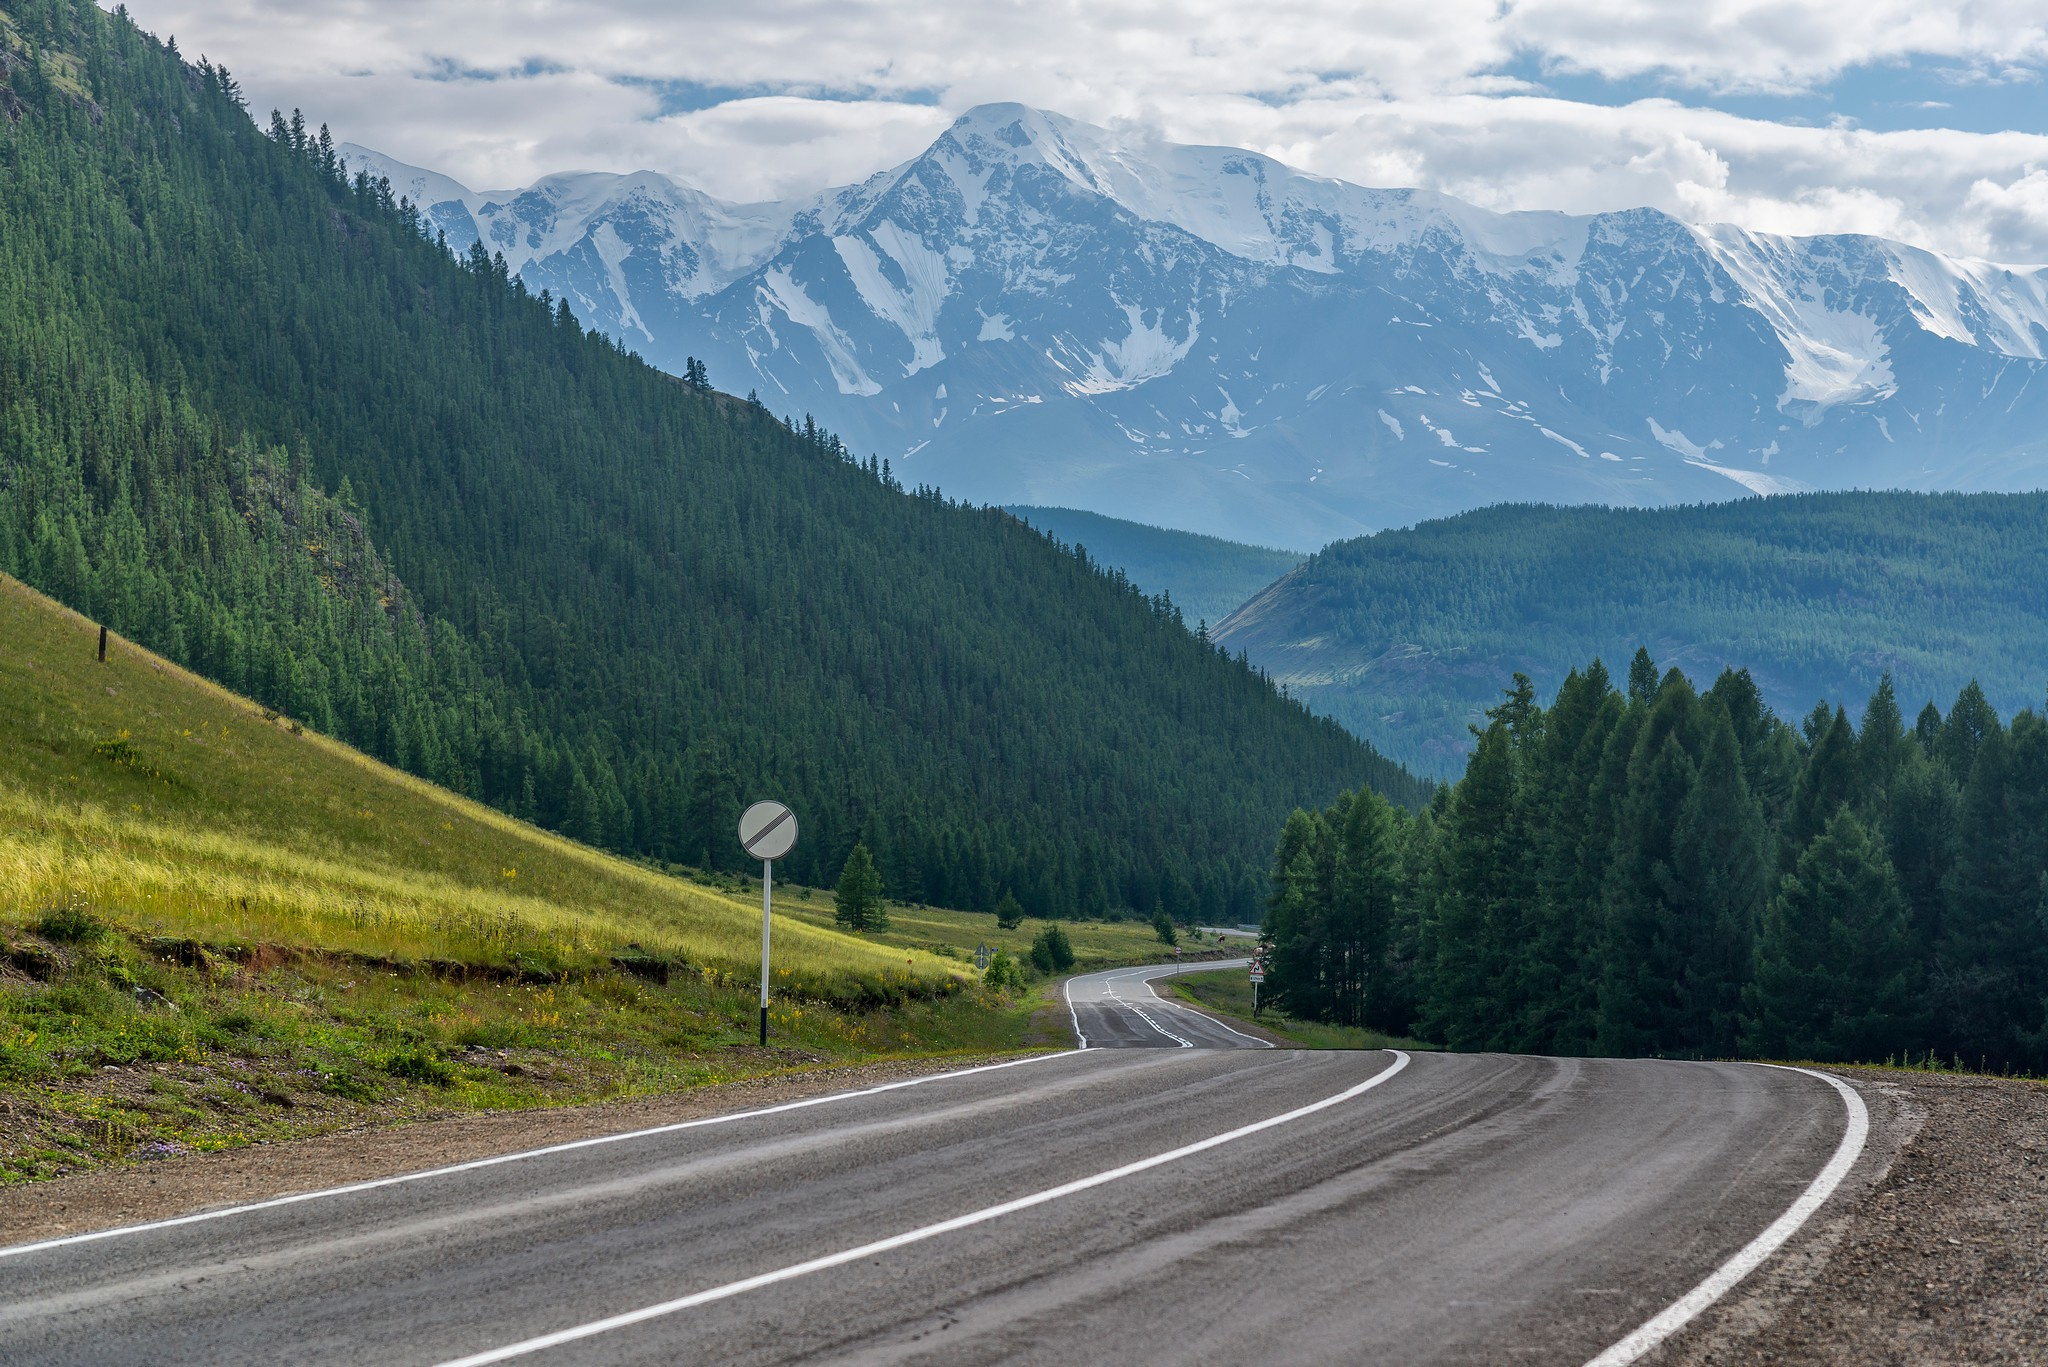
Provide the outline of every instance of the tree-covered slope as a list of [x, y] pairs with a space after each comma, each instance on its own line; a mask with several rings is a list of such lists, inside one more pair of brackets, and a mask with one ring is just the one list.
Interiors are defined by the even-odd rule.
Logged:
[[79, 0], [31, 0], [10, 8], [0, 155], [0, 567], [200, 672], [445, 785], [598, 844], [693, 863], [737, 863], [730, 830], [740, 798], [774, 793], [798, 808], [806, 829], [790, 872], [818, 882], [864, 837], [896, 893], [980, 908], [1009, 888], [1041, 915], [1182, 903], [1207, 914], [1246, 909], [1275, 819], [1363, 779], [1412, 802], [1412, 779], [1186, 632], [1175, 613], [995, 510], [956, 506], [851, 462], [833, 438], [654, 372], [478, 252], [453, 261], [384, 186], [345, 177], [322, 134], [274, 118], [267, 133], [251, 122], [229, 77]]
[[1187, 621], [1215, 626], [1259, 591], [1301, 563], [1303, 554], [1127, 521], [1077, 509], [1017, 505], [1008, 509], [1033, 527], [1073, 546], [1083, 548], [1098, 564], [1122, 572], [1143, 592], [1169, 595]]
[[1627, 659], [1639, 645], [1697, 677], [1712, 677], [1727, 665], [1748, 670], [1774, 710], [1798, 716], [1818, 697], [1865, 699], [1888, 671], [1902, 699], [1951, 698], [1973, 678], [2001, 712], [2039, 704], [2048, 681], [2048, 495], [1868, 492], [1787, 496], [1657, 510], [1501, 506], [1330, 546], [1248, 604], [1218, 630], [1218, 639], [1397, 759], [1433, 773], [1457, 772], [1472, 741], [1470, 730], [1511, 672], [1522, 671], [1547, 695], [1587, 658]]

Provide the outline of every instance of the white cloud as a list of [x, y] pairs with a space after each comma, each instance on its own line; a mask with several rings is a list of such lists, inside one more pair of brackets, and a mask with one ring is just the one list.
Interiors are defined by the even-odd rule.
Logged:
[[2048, 15], [2036, 0], [1773, 0], [1691, 0], [1687, 3], [1647, 3], [1643, 0], [1509, 0], [1499, 21], [1516, 45], [1560, 69], [1622, 78], [1660, 73], [1706, 89], [1785, 92], [1812, 88], [1851, 68], [1921, 56], [1963, 61], [1971, 68], [2009, 65], [2048, 56]]
[[1995, 259], [2048, 260], [2047, 138], [2025, 134], [1798, 127], [1663, 99], [1612, 107], [1563, 100], [1500, 74], [1509, 68], [1663, 80], [1696, 94], [1814, 89], [1848, 71], [1918, 60], [1943, 64], [1957, 83], [2027, 80], [2048, 56], [2048, 16], [2036, 0], [1695, 0], [1682, 6], [1631, 0], [1270, 0], [1255, 7], [1215, 0], [1006, 0], [968, 5], [927, 0], [754, 0], [749, 5], [576, 0], [510, 6], [377, 0], [310, 8], [275, 0], [128, 0], [137, 21], [233, 68], [257, 109], [299, 106], [347, 139], [490, 189], [565, 169], [662, 170], [730, 198], [774, 197], [852, 180], [916, 154], [958, 111], [984, 100], [1017, 99], [1097, 122], [1150, 128], [1176, 140], [1251, 146], [1303, 167], [1367, 184], [1435, 187], [1496, 208], [1616, 209], [1638, 204], [1775, 231], [1871, 231]]

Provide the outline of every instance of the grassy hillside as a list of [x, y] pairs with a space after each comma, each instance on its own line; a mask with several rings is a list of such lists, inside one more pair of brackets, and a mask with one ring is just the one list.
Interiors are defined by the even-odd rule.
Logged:
[[[104, 665], [96, 662], [97, 628], [12, 580], [0, 581], [0, 892], [0, 917], [19, 925], [75, 899], [140, 928], [215, 942], [267, 942], [405, 960], [440, 958], [482, 967], [603, 963], [629, 945], [712, 969], [739, 973], [758, 960], [759, 904], [590, 850], [401, 773], [220, 689], [116, 637]], [[928, 955], [903, 956], [833, 931], [792, 923], [777, 943], [777, 962], [806, 990], [826, 996], [874, 975], [911, 976], [928, 992], [956, 971]]]
[[1074, 509], [1015, 505], [1007, 510], [1064, 543], [1083, 547], [1097, 564], [1123, 573], [1146, 594], [1168, 593], [1188, 623], [1216, 625], [1261, 590], [1299, 565], [1305, 556], [1295, 552], [1252, 546], [1214, 537], [1161, 528]]
[[459, 262], [426, 236], [417, 209], [339, 165], [325, 133], [295, 116], [253, 122], [231, 77], [81, 0], [34, 0], [0, 18], [7, 114], [0, 129], [0, 568], [204, 675], [406, 770], [592, 845], [701, 867], [740, 867], [730, 831], [742, 799], [773, 792], [806, 823], [791, 874], [826, 882], [857, 840], [870, 844], [894, 896], [989, 909], [1009, 890], [1034, 914], [1255, 914], [1270, 829], [1289, 812], [1365, 780], [1413, 803], [1418, 785], [1336, 726], [1287, 703], [1256, 675], [1191, 638], [1172, 611], [992, 509], [967, 508], [903, 486], [806, 420], [680, 383], [581, 326], [564, 302], [532, 296], [481, 248]]
[[[774, 1043], [765, 1051], [754, 1043], [759, 891], [728, 876], [692, 882], [580, 846], [384, 766], [114, 637], [102, 665], [94, 626], [14, 581], [0, 577], [0, 1114], [0, 1181], [454, 1110], [580, 1101], [881, 1056], [1017, 1047], [1032, 1002], [979, 991], [960, 945], [984, 917], [928, 912], [957, 931], [869, 942], [831, 929], [826, 895], [792, 886], [783, 900], [810, 911], [777, 920]], [[1142, 949], [1135, 925], [1101, 954]]]
[[1748, 669], [1771, 707], [1785, 717], [1803, 715], [1821, 698], [1859, 703], [1888, 671], [1909, 716], [1931, 698], [1945, 706], [1973, 678], [2001, 713], [2039, 704], [2048, 681], [2048, 494], [1836, 493], [1652, 510], [1502, 506], [1333, 545], [1251, 601], [1216, 633], [1228, 650], [1244, 649], [1294, 694], [1424, 774], [1456, 774], [1473, 739], [1467, 726], [1497, 701], [1512, 672], [1524, 671], [1547, 698], [1572, 668], [1598, 657], [1620, 672], [1640, 645], [1661, 664], [1711, 679], [1726, 665]]

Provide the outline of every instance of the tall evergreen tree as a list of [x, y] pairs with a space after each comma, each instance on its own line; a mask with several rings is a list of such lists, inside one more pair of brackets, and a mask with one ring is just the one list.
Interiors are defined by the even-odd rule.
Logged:
[[1944, 1012], [1947, 1050], [1975, 1064], [2007, 1059], [2031, 1067], [2045, 1060], [2032, 1046], [2048, 996], [2048, 936], [2036, 918], [2041, 880], [2048, 863], [2048, 724], [2030, 710], [2015, 718], [2010, 734], [1993, 719], [1979, 730], [1974, 762], [1960, 798], [1955, 859], [1946, 882], [1938, 1008]]
[[1670, 930], [1678, 960], [1665, 1048], [1707, 1057], [1726, 1057], [1736, 1053], [1742, 989], [1749, 979], [1751, 948], [1768, 894], [1768, 870], [1762, 810], [1744, 779], [1738, 741], [1724, 714], [1710, 708], [1715, 724], [1695, 783], [1684, 801], [1673, 837], [1671, 862], [1665, 891]]
[[1337, 998], [1332, 1015], [1339, 1023], [1385, 1025], [1398, 1013], [1398, 1000], [1390, 982], [1393, 974], [1390, 952], [1396, 930], [1396, 900], [1400, 879], [1400, 852], [1396, 813], [1389, 803], [1371, 790], [1362, 790], [1341, 803], [1342, 817], [1337, 832], [1339, 845], [1336, 872], [1334, 990]]
[[1644, 713], [1626, 769], [1626, 786], [1615, 827], [1615, 855], [1603, 886], [1597, 1042], [1603, 1053], [1651, 1053], [1679, 1047], [1670, 1034], [1670, 987], [1681, 970], [1677, 922], [1682, 913], [1671, 902], [1673, 840], [1679, 819], [1696, 782], [1706, 727], [1705, 710], [1688, 681], [1675, 670], [1665, 677], [1652, 701], [1633, 705]]
[[1752, 1056], [1799, 1059], [1883, 1061], [1909, 1050], [1914, 1036], [1905, 902], [1882, 850], [1852, 810], [1844, 806], [1806, 850], [1769, 905], [1756, 946], [1754, 980], [1744, 993], [1743, 1049]]
[[1839, 705], [1822, 718], [1818, 714], [1808, 719], [1813, 727], [1811, 746], [1795, 787], [1785, 827], [1780, 860], [1781, 872], [1789, 872], [1802, 852], [1822, 832], [1840, 808], [1854, 797], [1858, 790], [1858, 759], [1855, 734]]
[[869, 932], [888, 928], [889, 920], [883, 900], [881, 878], [870, 853], [864, 844], [856, 844], [845, 861], [835, 889], [835, 922], [855, 932]]
[[1464, 777], [1453, 794], [1444, 828], [1446, 866], [1432, 924], [1428, 927], [1429, 985], [1423, 1008], [1426, 1026], [1456, 1048], [1490, 1047], [1508, 1028], [1518, 994], [1507, 970], [1526, 907], [1530, 883], [1525, 844], [1518, 829], [1514, 758], [1507, 726], [1497, 719], [1482, 732]]

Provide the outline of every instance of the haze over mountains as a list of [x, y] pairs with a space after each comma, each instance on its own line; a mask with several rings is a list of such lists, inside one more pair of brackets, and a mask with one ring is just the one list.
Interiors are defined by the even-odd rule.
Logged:
[[2048, 273], [1960, 260], [1870, 236], [1792, 238], [1687, 224], [1648, 208], [1611, 214], [1493, 213], [1430, 191], [1369, 189], [1305, 174], [1253, 152], [1160, 144], [1014, 104], [971, 109], [919, 157], [857, 185], [775, 204], [729, 205], [657, 173], [553, 175], [520, 190], [483, 192], [350, 146], [350, 165], [389, 177], [460, 250], [479, 238], [525, 278], [667, 370], [703, 356], [719, 388], [757, 391], [774, 412], [813, 413], [855, 448], [891, 459], [900, 477], [976, 501], [1062, 505], [1259, 543], [1300, 547], [1504, 500], [1662, 504], [1818, 488], [2021, 489], [2048, 473], [2048, 386], [2036, 386], [2048, 341]]

